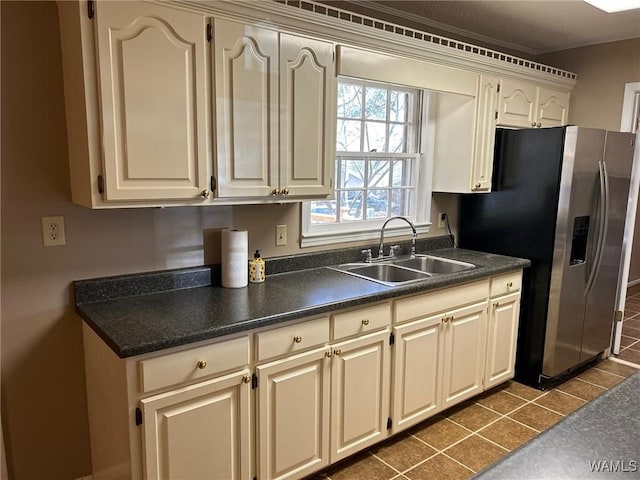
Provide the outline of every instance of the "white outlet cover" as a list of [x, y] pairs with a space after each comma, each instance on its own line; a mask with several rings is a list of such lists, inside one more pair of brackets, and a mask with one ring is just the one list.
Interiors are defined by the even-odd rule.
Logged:
[[43, 245], [46, 247], [51, 246], [61, 246], [66, 245], [66, 237], [64, 223], [64, 216], [48, 216], [46, 217], [41, 217]]

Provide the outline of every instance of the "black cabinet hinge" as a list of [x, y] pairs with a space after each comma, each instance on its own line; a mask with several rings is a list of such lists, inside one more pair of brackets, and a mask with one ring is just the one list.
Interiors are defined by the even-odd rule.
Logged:
[[496, 111], [495, 114], [495, 118], [497, 121], [498, 117], [498, 111]]
[[104, 192], [104, 179], [102, 175], [100, 174], [98, 177], [97, 182], [98, 180], [98, 192], [101, 194], [105, 193]]
[[213, 38], [213, 27], [211, 23], [208, 23], [206, 27], [206, 37], [208, 42], [211, 42]]
[[258, 386], [258, 378], [256, 374], [255, 373], [251, 375], [253, 376], [252, 377], [251, 384], [252, 389], [256, 389]]
[[389, 417], [387, 421], [387, 430], [390, 430], [392, 427], [392, 419]]
[[215, 191], [217, 184], [216, 180], [214, 176], [211, 176], [210, 181], [210, 189], [212, 192]]
[[391, 332], [389, 339], [389, 345], [394, 345], [395, 343], [395, 335], [392, 333]]
[[135, 422], [136, 426], [140, 426], [143, 422], [143, 417], [140, 408], [136, 408], [135, 413]]
[[89, 19], [93, 19], [95, 14], [95, 1], [93, 0], [88, 0], [87, 3], [87, 11], [88, 17]]
[[499, 93], [501, 89], [501, 85], [499, 83], [497, 86], [497, 93]]

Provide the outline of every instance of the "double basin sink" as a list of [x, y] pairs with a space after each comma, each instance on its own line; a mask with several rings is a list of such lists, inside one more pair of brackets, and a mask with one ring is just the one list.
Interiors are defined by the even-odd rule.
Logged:
[[421, 281], [436, 275], [451, 274], [475, 268], [474, 264], [428, 255], [418, 254], [413, 257], [401, 257], [382, 260], [375, 260], [371, 262], [353, 263], [345, 264], [329, 268], [348, 274], [390, 286], [397, 286]]

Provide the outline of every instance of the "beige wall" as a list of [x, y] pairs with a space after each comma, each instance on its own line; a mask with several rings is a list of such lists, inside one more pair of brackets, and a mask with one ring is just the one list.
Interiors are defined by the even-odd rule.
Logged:
[[[91, 472], [80, 322], [73, 309], [72, 280], [128, 273], [205, 264], [203, 230], [224, 226], [249, 229], [250, 249], [260, 248], [267, 257], [299, 253], [300, 205], [275, 205], [94, 211], [70, 203], [63, 91], [57, 10], [54, 2], [11, 2], [1, 1], [2, 113], [2, 186], [1, 190], [2, 224], [2, 309], [1, 313], [2, 421], [11, 479], [74, 479]], [[40, 216], [64, 215], [67, 246], [43, 248], [41, 238]], [[435, 210], [449, 212], [455, 229], [455, 206], [450, 195], [436, 196]], [[275, 247], [275, 224], [288, 224], [289, 246]]]
[[[636, 39], [614, 42], [552, 53], [539, 57], [539, 61], [574, 72], [578, 74], [578, 82], [572, 93], [570, 108], [569, 121], [576, 125], [615, 130], [620, 129], [624, 89], [626, 83], [640, 81], [640, 37]], [[636, 219], [636, 232], [634, 237], [629, 278], [630, 282], [640, 281], [640, 209], [638, 209]]]
[[539, 56], [538, 60], [543, 63], [571, 71], [578, 74], [578, 81], [571, 95], [569, 122], [581, 126], [616, 130], [620, 130], [620, 124], [625, 83], [640, 81], [640, 37], [636, 39], [621, 41], [562, 51]]

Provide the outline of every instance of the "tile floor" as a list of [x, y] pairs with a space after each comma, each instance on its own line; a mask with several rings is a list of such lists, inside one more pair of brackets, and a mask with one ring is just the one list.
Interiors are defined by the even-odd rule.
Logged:
[[[459, 480], [467, 479], [559, 421], [566, 416], [637, 371], [634, 367], [610, 359], [606, 359], [572, 379], [548, 391], [540, 391], [514, 381], [510, 381], [442, 413], [384, 442], [313, 475], [312, 480]], [[640, 364], [640, 286], [629, 291], [623, 329], [621, 359]]]

